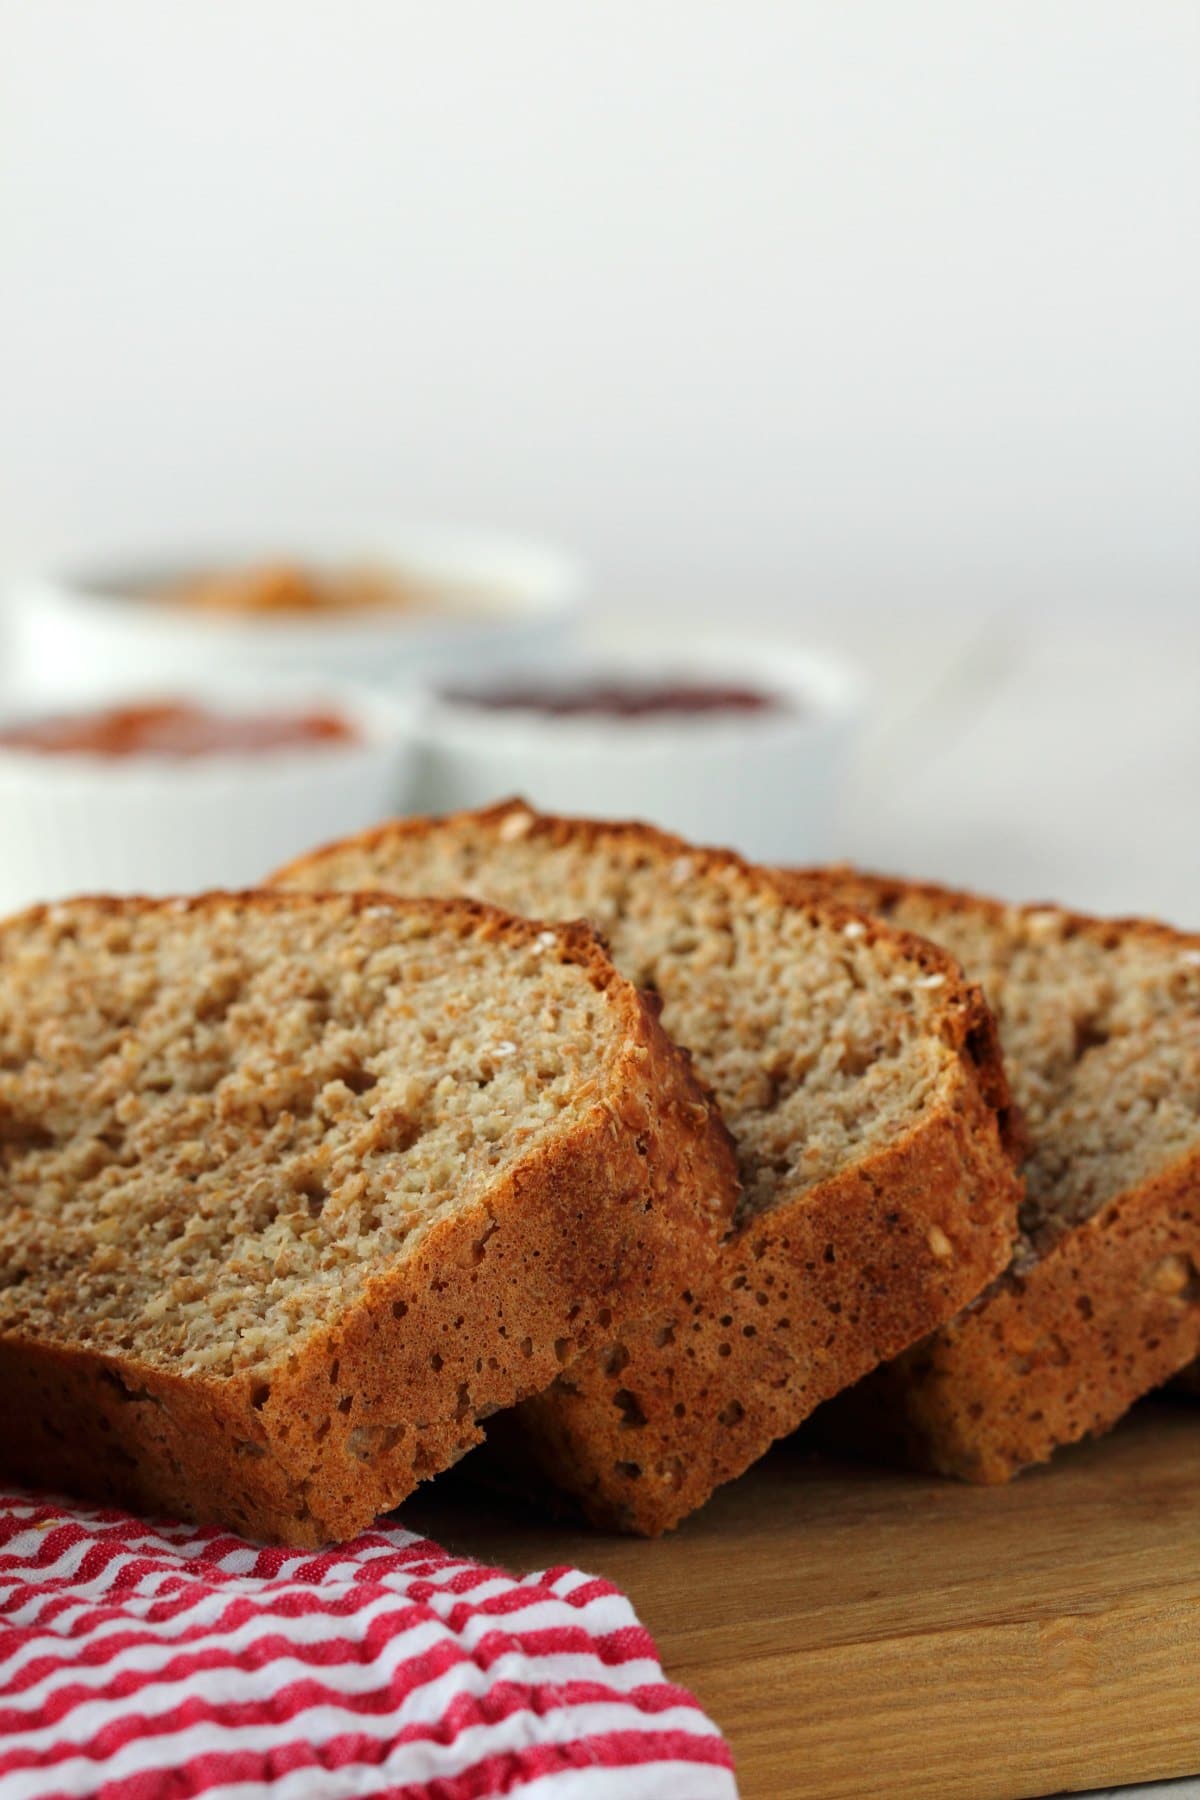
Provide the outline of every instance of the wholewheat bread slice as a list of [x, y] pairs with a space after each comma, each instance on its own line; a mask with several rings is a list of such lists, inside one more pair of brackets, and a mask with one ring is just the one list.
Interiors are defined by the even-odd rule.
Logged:
[[253, 893], [174, 902], [83, 900], [31, 912], [0, 925], [0, 1467], [21, 1478], [307, 1546], [350, 1536], [481, 1439], [478, 1419], [548, 1384], [569, 1359], [709, 1266], [736, 1191], [728, 1138], [682, 1057], [584, 925], [547, 929], [470, 903]]
[[742, 1187], [735, 1228], [710, 1282], [681, 1284], [670, 1309], [614, 1335], [606, 1350], [575, 1361], [546, 1393], [496, 1425], [510, 1440], [519, 1431], [522, 1457], [575, 1496], [596, 1522], [653, 1535], [677, 1522], [828, 1397], [953, 1314], [1007, 1263], [1015, 1230], [1016, 1182], [1002, 1137], [1006, 1092], [989, 1011], [946, 954], [844, 910], [797, 897], [783, 877], [647, 828], [539, 817], [518, 802], [476, 814], [395, 824], [306, 858], [277, 877], [289, 887], [380, 887], [408, 893], [466, 892], [541, 918], [585, 915], [604, 933], [619, 969], [662, 1001], [663, 1023], [713, 1089], [736, 1141]]
[[1008, 1071], [1028, 1134], [1021, 1236], [1010, 1269], [975, 1305], [840, 1404], [842, 1428], [891, 1437], [910, 1455], [947, 1473], [982, 1482], [1001, 1482], [1067, 1443], [1109, 1429], [1139, 1396], [1169, 1378], [1200, 1351], [1200, 939], [1147, 921], [1095, 919], [1047, 906], [1017, 908], [962, 893], [835, 869], [807, 873], [811, 891], [853, 902], [944, 944], [986, 991], [998, 1020]]

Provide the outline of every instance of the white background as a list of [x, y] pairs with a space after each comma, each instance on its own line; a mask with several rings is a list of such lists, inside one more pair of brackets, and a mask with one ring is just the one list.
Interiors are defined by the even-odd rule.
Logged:
[[614, 602], [803, 616], [806, 606], [1191, 606], [1200, 567], [1200, 257], [1200, 11], [1191, 0], [862, 0], [477, 0], [169, 0], [0, 0], [0, 555], [10, 561], [74, 545], [365, 510], [509, 524], [558, 536], [585, 552]]
[[512, 527], [561, 539], [592, 563], [601, 611], [685, 632], [693, 619], [834, 642], [864, 661], [877, 697], [837, 851], [998, 891], [1200, 920], [1200, 10], [1192, 0], [590, 0], [327, 0], [0, 0], [0, 570], [78, 549], [298, 530], [315, 521], [393, 514]]

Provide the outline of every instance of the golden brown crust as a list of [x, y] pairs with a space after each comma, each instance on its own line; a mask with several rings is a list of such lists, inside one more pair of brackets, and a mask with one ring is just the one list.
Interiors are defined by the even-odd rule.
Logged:
[[[0, 1459], [17, 1476], [200, 1520], [217, 1520], [253, 1536], [310, 1546], [352, 1535], [481, 1439], [477, 1419], [545, 1386], [576, 1351], [674, 1293], [688, 1268], [698, 1277], [711, 1265], [721, 1220], [732, 1205], [737, 1182], [725, 1132], [644, 1000], [616, 974], [589, 928], [576, 924], [554, 930], [562, 959], [580, 964], [614, 1009], [621, 1046], [612, 1063], [612, 1081], [573, 1131], [512, 1165], [481, 1203], [434, 1222], [413, 1256], [371, 1282], [362, 1300], [332, 1327], [313, 1332], [268, 1371], [222, 1377], [173, 1376], [130, 1357], [46, 1344], [15, 1332], [0, 1333]], [[387, 902], [491, 935], [523, 941], [546, 929], [471, 902]], [[244, 905], [264, 908], [309, 907], [312, 897], [279, 893], [238, 897]], [[101, 902], [102, 906], [203, 908], [229, 898], [212, 896], [184, 902]], [[383, 896], [356, 898], [354, 907], [378, 907]]]
[[[811, 891], [784, 873], [751, 866], [731, 852], [701, 850], [648, 826], [539, 817], [517, 801], [478, 813], [389, 824], [352, 841], [356, 850], [386, 862], [429, 829], [476, 834], [519, 822], [522, 837], [591, 849], [615, 838], [630, 839], [655, 857], [686, 857], [699, 872], [737, 873], [747, 897], [802, 910], [821, 926], [863, 934], [942, 982], [941, 1026], [955, 1056], [953, 1080], [918, 1125], [845, 1171], [743, 1225], [724, 1247], [716, 1275], [600, 1352], [575, 1361], [555, 1386], [489, 1428], [505, 1462], [527, 1472], [533, 1465], [577, 1498], [596, 1524], [654, 1535], [669, 1528], [806, 1418], [816, 1405], [953, 1315], [1005, 1267], [1012, 1252], [1019, 1188], [1009, 1155], [1010, 1103], [993, 1020], [980, 992], [942, 949]], [[284, 870], [277, 880], [316, 881], [329, 852], [319, 852]]]
[[464, 930], [477, 929], [487, 938], [532, 943], [542, 929], [553, 929], [561, 938], [562, 959], [585, 967], [599, 992], [613, 983], [625, 985], [607, 955], [601, 935], [585, 920], [568, 921], [550, 928], [477, 900], [463, 897], [409, 899], [383, 892], [321, 894], [312, 892], [300, 893], [270, 887], [245, 890], [221, 890], [164, 899], [144, 896], [82, 895], [67, 901], [39, 903], [0, 921], [2, 930], [32, 926], [63, 911], [79, 907], [114, 916], [143, 913], [207, 914], [233, 902], [263, 912], [302, 911], [316, 899], [336, 899], [339, 905], [355, 912], [368, 912], [382, 905], [400, 911], [407, 909], [424, 911], [446, 922], [459, 922]]
[[742, 1229], [724, 1247], [718, 1274], [664, 1316], [628, 1329], [607, 1351], [579, 1358], [551, 1388], [495, 1422], [499, 1453], [512, 1467], [530, 1462], [577, 1499], [592, 1522], [653, 1537], [668, 1530], [760, 1457], [774, 1440], [794, 1430], [819, 1405], [919, 1338], [931, 1318], [948, 1319], [978, 1293], [1010, 1257], [1017, 1186], [981, 1083], [964, 1067], [955, 1095], [928, 1120], [852, 1169]]
[[[1071, 1229], [1038, 1261], [1002, 1278], [966, 1312], [841, 1400], [830, 1417], [831, 1432], [894, 1451], [941, 1472], [981, 1483], [1005, 1482], [1025, 1467], [1048, 1459], [1058, 1446], [1109, 1430], [1138, 1398], [1182, 1370], [1200, 1351], [1200, 1154], [1182, 1158]], [[1138, 917], [1103, 920], [1042, 905], [1016, 907], [962, 892], [834, 867], [797, 872], [797, 879], [816, 892], [833, 892], [882, 909], [914, 897], [961, 915], [984, 916], [996, 922], [1048, 912], [1107, 949], [1134, 934], [1167, 949], [1196, 950], [1200, 937]]]
[[949, 1475], [980, 1483], [1002, 1483], [1065, 1444], [1109, 1430], [1141, 1395], [1164, 1382], [1200, 1352], [1200, 1157], [1192, 1157], [1116, 1201], [1062, 1238], [1043, 1259], [1021, 1275], [1002, 1278], [984, 1300], [846, 1397], [837, 1435], [847, 1432]]
[[1108, 918], [1076, 912], [1050, 901], [1012, 903], [958, 889], [865, 871], [848, 864], [793, 868], [784, 872], [802, 893], [886, 916], [889, 906], [914, 898], [955, 913], [985, 917], [999, 925], [1012, 918], [1032, 918], [1049, 913], [1064, 924], [1069, 934], [1088, 936], [1103, 948], [1113, 948], [1131, 933], [1167, 949], [1200, 949], [1200, 934], [1186, 932], [1161, 921], [1135, 915]]

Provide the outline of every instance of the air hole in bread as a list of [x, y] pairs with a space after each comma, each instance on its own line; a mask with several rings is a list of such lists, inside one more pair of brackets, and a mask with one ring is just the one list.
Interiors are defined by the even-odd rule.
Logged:
[[360, 1461], [366, 1462], [389, 1453], [403, 1438], [407, 1429], [404, 1423], [385, 1426], [358, 1426], [347, 1435], [346, 1446], [348, 1453]]
[[1110, 1041], [1111, 1032], [1102, 1020], [1095, 1016], [1084, 1016], [1073, 1020], [1073, 1058], [1077, 1063], [1091, 1050], [1101, 1047]]
[[646, 1415], [640, 1403], [634, 1394], [626, 1389], [620, 1389], [613, 1397], [613, 1405], [621, 1416], [621, 1424], [623, 1428], [637, 1428], [646, 1425]]
[[323, 1181], [314, 1175], [301, 1181], [297, 1188], [297, 1196], [303, 1203], [309, 1217], [314, 1220], [320, 1217], [329, 1198], [329, 1192]]
[[106, 1368], [100, 1371], [101, 1379], [114, 1390], [122, 1403], [135, 1404], [147, 1404], [161, 1408], [162, 1402], [157, 1397], [144, 1388], [129, 1388], [118, 1374]]
[[369, 1069], [361, 1065], [352, 1065], [341, 1070], [338, 1077], [354, 1096], [361, 1097], [372, 1091], [378, 1086], [379, 1077]]
[[54, 1148], [58, 1142], [55, 1134], [46, 1126], [31, 1118], [24, 1118], [0, 1100], [0, 1150], [15, 1157], [30, 1152], [46, 1151]]

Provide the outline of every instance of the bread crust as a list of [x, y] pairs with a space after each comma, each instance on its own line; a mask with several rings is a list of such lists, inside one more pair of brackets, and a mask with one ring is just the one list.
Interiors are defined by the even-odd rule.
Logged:
[[[1024, 1468], [1047, 1460], [1059, 1446], [1108, 1431], [1138, 1398], [1182, 1370], [1200, 1353], [1200, 1152], [1182, 1157], [1067, 1230], [1038, 1261], [1004, 1275], [967, 1311], [838, 1402], [830, 1422], [838, 1438], [855, 1437], [942, 1473], [984, 1484], [1004, 1483]], [[946, 910], [994, 919], [1050, 913], [1106, 948], [1133, 934], [1166, 949], [1196, 951], [1200, 938], [1142, 918], [1101, 919], [1045, 905], [1012, 906], [965, 892], [835, 868], [797, 872], [803, 884], [883, 908], [914, 895]]]
[[[542, 817], [513, 801], [441, 821], [405, 820], [351, 840], [355, 850], [384, 858], [426, 831], [499, 832], [519, 816], [526, 837], [578, 844], [585, 852], [617, 836], [663, 858], [687, 857], [700, 872], [736, 872], [750, 896], [805, 910], [826, 928], [868, 935], [943, 984], [942, 1030], [954, 1052], [953, 1075], [923, 1119], [851, 1168], [742, 1225], [726, 1244], [713, 1275], [597, 1352], [575, 1361], [552, 1387], [489, 1426], [489, 1441], [507, 1469], [526, 1477], [532, 1467], [575, 1498], [596, 1525], [652, 1536], [669, 1529], [805, 1419], [818, 1404], [950, 1318], [1005, 1267], [1012, 1254], [1020, 1189], [1010, 1155], [1016, 1128], [992, 1017], [982, 996], [944, 950], [813, 892], [785, 873], [751, 866], [731, 852], [703, 850], [648, 826]], [[317, 881], [330, 851], [292, 863], [277, 880]]]
[[1063, 922], [1071, 934], [1088, 935], [1103, 947], [1114, 947], [1119, 940], [1133, 933], [1163, 948], [1190, 950], [1200, 948], [1200, 935], [1139, 915], [1101, 917], [1071, 910], [1051, 901], [1010, 902], [969, 891], [862, 870], [848, 863], [787, 869], [784, 873], [800, 892], [871, 913], [877, 911], [885, 915], [888, 907], [908, 898], [922, 899], [959, 914], [986, 917], [999, 924], [1012, 917], [1034, 918], [1048, 914]]
[[[684, 1272], [708, 1269], [737, 1188], [728, 1136], [683, 1058], [659, 1028], [653, 1009], [615, 971], [589, 927], [552, 927], [559, 956], [578, 965], [615, 1011], [611, 1080], [574, 1129], [514, 1162], [480, 1202], [431, 1223], [414, 1253], [373, 1279], [358, 1304], [266, 1367], [225, 1376], [175, 1375], [135, 1357], [0, 1331], [0, 1462], [18, 1478], [233, 1528], [249, 1536], [309, 1547], [351, 1536], [481, 1439], [479, 1419], [550, 1383], [569, 1357], [675, 1291]], [[351, 908], [412, 907], [496, 939], [524, 943], [548, 929], [469, 901], [399, 901], [376, 894], [354, 897]], [[264, 909], [312, 906], [309, 895], [204, 896], [185, 902], [98, 901], [100, 908], [160, 907], [194, 911], [229, 903]]]
[[1047, 1460], [1059, 1446], [1108, 1431], [1140, 1396], [1166, 1381], [1200, 1352], [1200, 1156], [1191, 1156], [1114, 1202], [1066, 1235], [1028, 1272], [1002, 1278], [981, 1303], [877, 1375], [853, 1399], [855, 1421], [914, 1460], [943, 1473], [986, 1485], [1006, 1482], [1024, 1468]]
[[860, 1164], [744, 1227], [727, 1243], [716, 1275], [659, 1319], [634, 1325], [604, 1352], [581, 1357], [550, 1389], [495, 1421], [493, 1435], [509, 1469], [529, 1460], [575, 1498], [593, 1524], [651, 1537], [671, 1529], [828, 1399], [922, 1336], [931, 1318], [948, 1319], [977, 1294], [1010, 1258], [1018, 1187], [981, 1085], [965, 1069], [935, 1115]]

